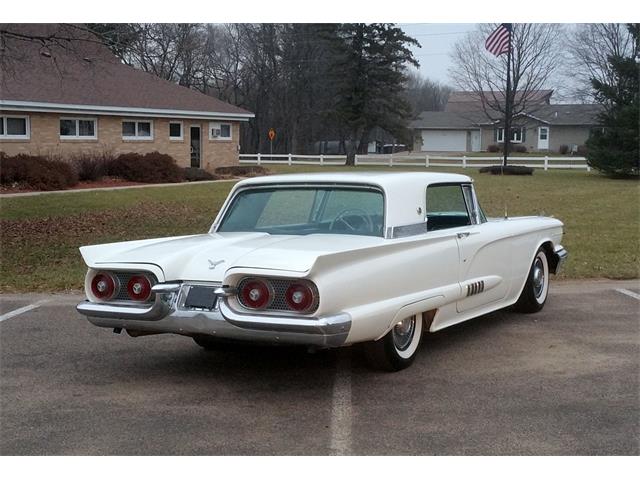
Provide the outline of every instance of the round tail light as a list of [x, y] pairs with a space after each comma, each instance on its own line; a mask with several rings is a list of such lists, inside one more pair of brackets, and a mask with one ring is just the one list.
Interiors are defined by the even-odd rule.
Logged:
[[91, 285], [91, 290], [93, 295], [98, 299], [103, 300], [107, 300], [111, 298], [115, 292], [116, 286], [114, 278], [110, 275], [106, 273], [99, 273], [92, 278]]
[[127, 286], [127, 291], [130, 298], [135, 301], [139, 301], [143, 302], [148, 300], [151, 295], [151, 284], [147, 277], [143, 275], [134, 275], [129, 279]]
[[265, 281], [257, 279], [251, 279], [253, 280], [246, 281], [242, 287], [240, 293], [240, 299], [242, 304], [247, 307], [254, 309], [264, 309], [270, 304], [273, 296], [272, 291], [268, 284]]
[[308, 285], [301, 283], [292, 283], [285, 292], [285, 299], [289, 307], [293, 310], [301, 312], [309, 310], [315, 302], [315, 296], [313, 290]]

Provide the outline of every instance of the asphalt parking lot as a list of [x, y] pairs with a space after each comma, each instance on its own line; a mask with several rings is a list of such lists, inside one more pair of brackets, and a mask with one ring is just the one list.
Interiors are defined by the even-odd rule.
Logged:
[[500, 311], [428, 336], [413, 367], [395, 374], [370, 372], [354, 348], [315, 354], [292, 348], [245, 347], [207, 353], [185, 337], [162, 335], [133, 338], [94, 327], [74, 311], [78, 296], [0, 295], [0, 455], [256, 454], [413, 454], [428, 455], [527, 454], [638, 455], [640, 451], [640, 285], [637, 281], [611, 282], [554, 283], [546, 309], [532, 316]]

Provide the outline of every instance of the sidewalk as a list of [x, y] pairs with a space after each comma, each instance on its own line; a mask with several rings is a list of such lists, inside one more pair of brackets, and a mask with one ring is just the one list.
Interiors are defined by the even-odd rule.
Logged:
[[217, 180], [212, 180], [192, 182], [169, 183], [134, 185], [124, 186], [106, 187], [79, 189], [58, 190], [52, 191], [42, 191], [13, 193], [4, 193], [0, 194], [0, 198], [4, 198], [25, 197], [41, 195], [52, 194], [79, 193], [84, 192], [107, 191], [130, 189], [165, 187], [171, 187], [217, 183], [224, 182], [236, 182], [241, 180], [245, 177], [237, 177], [237, 178]]

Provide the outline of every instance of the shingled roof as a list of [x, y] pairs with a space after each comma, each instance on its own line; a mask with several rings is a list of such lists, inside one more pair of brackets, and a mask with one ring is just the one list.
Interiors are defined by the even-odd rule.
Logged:
[[[482, 111], [482, 99], [478, 92], [462, 91], [455, 91], [450, 93], [445, 109], [448, 112], [459, 112]], [[550, 103], [550, 99], [554, 90], [536, 90], [527, 92], [526, 99], [528, 104], [532, 104], [541, 105]], [[494, 91], [485, 91], [483, 94], [486, 99], [495, 99], [500, 102], [504, 100], [504, 92]], [[516, 94], [516, 101], [525, 94], [519, 91]]]
[[[2, 26], [17, 35], [6, 36], [3, 53], [5, 65], [0, 76], [0, 107], [7, 109], [17, 107], [24, 109], [62, 109], [78, 111], [92, 110], [98, 113], [122, 112], [134, 115], [141, 114], [237, 119], [245, 120], [254, 116], [251, 112], [218, 99], [162, 79], [154, 75], [123, 64], [108, 48], [89, 32], [79, 26], [48, 24]], [[54, 36], [54, 41], [35, 42], [31, 39], [21, 38], [20, 35], [49, 37]]]
[[433, 129], [457, 129], [476, 128], [479, 124], [488, 122], [486, 117], [483, 113], [477, 112], [472, 112], [460, 113], [441, 111], [425, 111], [420, 114], [419, 117], [410, 123], [410, 127], [416, 129], [428, 128]]
[[590, 126], [599, 124], [598, 115], [603, 112], [603, 106], [598, 104], [552, 104], [539, 107], [529, 115], [551, 125], [585, 125]]
[[[551, 104], [538, 106], [530, 113], [524, 112], [518, 115], [526, 116], [550, 125], [583, 126], [593, 126], [599, 124], [598, 116], [603, 110], [603, 106], [596, 104]], [[418, 129], [462, 129], [477, 128], [482, 125], [489, 125], [496, 122], [490, 121], [484, 113], [476, 111], [463, 112], [433, 111], [425, 111], [420, 114], [418, 118], [411, 122], [411, 128]]]

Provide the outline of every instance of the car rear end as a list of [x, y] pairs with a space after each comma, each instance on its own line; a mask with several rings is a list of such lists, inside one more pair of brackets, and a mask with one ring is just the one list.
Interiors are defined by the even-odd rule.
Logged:
[[185, 280], [163, 281], [151, 271], [131, 267], [126, 269], [89, 269], [85, 282], [86, 299], [77, 306], [78, 312], [86, 316], [94, 325], [119, 331], [123, 329], [133, 336], [157, 333], [175, 333], [189, 336], [208, 335], [220, 338], [256, 342], [301, 344], [323, 347], [336, 347], [344, 344], [351, 326], [351, 317], [344, 313], [327, 316], [316, 316], [320, 299], [318, 287], [309, 279], [274, 275], [264, 276], [246, 273], [239, 273], [229, 276], [230, 283]]

